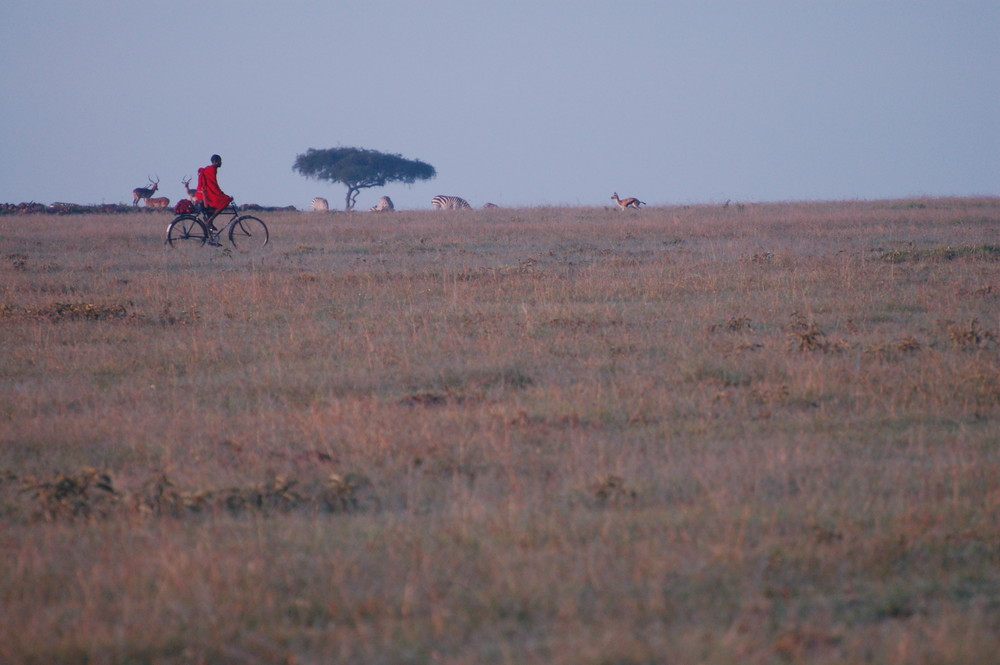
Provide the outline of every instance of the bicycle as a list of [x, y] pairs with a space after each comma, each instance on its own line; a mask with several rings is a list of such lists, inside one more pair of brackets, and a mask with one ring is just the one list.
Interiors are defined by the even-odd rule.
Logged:
[[[233, 201], [224, 208], [213, 218], [212, 214], [199, 205], [195, 212], [178, 214], [167, 226], [166, 243], [173, 248], [200, 247], [206, 244], [213, 246], [221, 246], [220, 239], [225, 233], [234, 249], [242, 253], [258, 253], [268, 244], [269, 234], [267, 227], [263, 221], [251, 215], [240, 215]], [[214, 220], [227, 215], [230, 219], [219, 228], [215, 227]]]

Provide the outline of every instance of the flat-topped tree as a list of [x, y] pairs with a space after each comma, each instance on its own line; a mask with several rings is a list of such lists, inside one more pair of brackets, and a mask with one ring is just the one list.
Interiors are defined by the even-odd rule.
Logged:
[[345, 201], [345, 210], [352, 210], [360, 189], [385, 186], [389, 182], [413, 183], [419, 180], [428, 180], [437, 176], [434, 167], [421, 161], [406, 159], [397, 154], [388, 154], [373, 150], [350, 147], [324, 149], [308, 149], [306, 153], [297, 155], [293, 168], [303, 176], [345, 184], [348, 189]]

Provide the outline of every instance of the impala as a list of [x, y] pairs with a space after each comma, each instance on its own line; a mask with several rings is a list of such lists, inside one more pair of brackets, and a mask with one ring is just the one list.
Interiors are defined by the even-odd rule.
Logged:
[[186, 176], [182, 181], [186, 191], [188, 199], [194, 202], [198, 202], [197, 194], [197, 190], [190, 188], [189, 184], [190, 184], [192, 178], [190, 176]]
[[133, 206], [138, 206], [140, 200], [146, 200], [148, 205], [149, 200], [157, 190], [159, 181], [158, 176], [154, 182], [151, 178], [148, 178], [152, 186], [147, 188], [137, 188], [133, 190], [133, 195], [134, 199]]

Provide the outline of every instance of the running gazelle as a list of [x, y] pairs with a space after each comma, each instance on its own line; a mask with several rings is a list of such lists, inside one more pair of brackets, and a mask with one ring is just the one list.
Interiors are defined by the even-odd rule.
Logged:
[[615, 201], [620, 210], [624, 210], [628, 208], [640, 209], [640, 205], [645, 205], [645, 203], [634, 197], [629, 197], [624, 199], [620, 199], [618, 194], [615, 191], [610, 199]]

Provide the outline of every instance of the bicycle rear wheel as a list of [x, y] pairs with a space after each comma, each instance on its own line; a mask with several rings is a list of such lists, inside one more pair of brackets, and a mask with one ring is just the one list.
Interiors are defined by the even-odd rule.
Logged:
[[188, 215], [179, 215], [169, 225], [167, 231], [167, 244], [176, 249], [200, 247], [205, 244], [208, 234], [204, 224], [194, 216]]
[[229, 240], [237, 251], [241, 253], [257, 253], [262, 251], [267, 244], [269, 239], [268, 229], [262, 220], [252, 216], [241, 216], [232, 222], [229, 232]]

